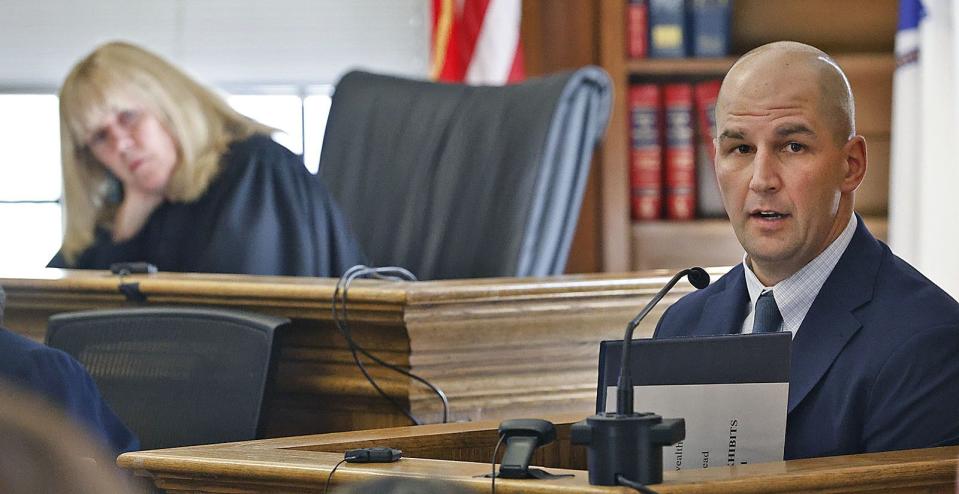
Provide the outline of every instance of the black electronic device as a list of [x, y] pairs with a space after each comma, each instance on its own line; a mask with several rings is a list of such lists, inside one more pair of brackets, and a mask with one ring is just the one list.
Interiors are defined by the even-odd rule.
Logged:
[[554, 442], [556, 435], [555, 427], [551, 422], [537, 419], [515, 419], [502, 422], [499, 427], [499, 432], [507, 446], [500, 467], [499, 476], [505, 478], [527, 478], [532, 477], [529, 471], [529, 463], [536, 448]]
[[158, 272], [158, 268], [153, 264], [146, 262], [119, 262], [110, 264], [110, 271], [114, 274], [118, 275], [141, 274], [152, 274]]
[[351, 463], [388, 463], [397, 461], [402, 458], [402, 451], [397, 449], [386, 447], [371, 447], [367, 448], [351, 449], [345, 452], [344, 457], [345, 461]]
[[347, 450], [344, 454], [344, 459], [337, 463], [330, 472], [327, 477], [323, 493], [326, 494], [329, 490], [331, 481], [334, 474], [343, 463], [389, 463], [399, 461], [402, 457], [402, 450], [386, 447], [367, 447]]
[[529, 468], [533, 453], [537, 448], [553, 442], [556, 438], [555, 425], [548, 421], [539, 419], [514, 419], [502, 422], [499, 427], [499, 434], [506, 447], [497, 476], [503, 478], [519, 479], [528, 478], [548, 479], [562, 477], [568, 475], [554, 475], [539, 469]]
[[662, 482], [662, 447], [673, 444], [685, 438], [685, 423], [682, 418], [666, 419], [653, 413], [634, 413], [633, 408], [633, 387], [629, 363], [629, 352], [634, 330], [652, 309], [682, 277], [688, 276], [690, 283], [699, 290], [709, 284], [709, 276], [702, 268], [695, 267], [681, 270], [656, 294], [637, 316], [628, 323], [626, 329], [619, 378], [617, 384], [617, 405], [615, 413], [601, 413], [574, 424], [571, 429], [571, 443], [587, 445], [587, 457], [590, 485], [618, 485], [626, 483], [653, 484]]

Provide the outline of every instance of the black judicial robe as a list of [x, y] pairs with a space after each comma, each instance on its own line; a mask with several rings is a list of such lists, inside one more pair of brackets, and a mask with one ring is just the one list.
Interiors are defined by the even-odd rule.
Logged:
[[145, 261], [154, 264], [162, 271], [337, 277], [350, 267], [364, 262], [359, 248], [342, 214], [319, 177], [309, 173], [299, 157], [265, 135], [255, 135], [250, 138], [232, 143], [224, 155], [221, 171], [201, 197], [190, 203], [164, 203], [154, 211], [141, 231], [128, 241], [114, 244], [108, 231], [98, 230], [93, 244], [79, 256], [75, 265], [68, 267], [60, 253], [52, 259], [48, 267], [91, 269], [108, 269], [111, 263]]

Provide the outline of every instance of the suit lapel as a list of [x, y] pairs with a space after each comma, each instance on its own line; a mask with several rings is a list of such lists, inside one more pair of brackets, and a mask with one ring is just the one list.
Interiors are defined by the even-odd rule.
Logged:
[[748, 293], [746, 287], [742, 264], [738, 264], [724, 276], [725, 287], [707, 300], [703, 308], [703, 312], [693, 336], [736, 334], [740, 332], [748, 305]]
[[793, 341], [791, 357], [788, 411], [792, 412], [823, 377], [851, 338], [860, 330], [861, 324], [852, 311], [872, 300], [876, 276], [882, 257], [882, 248], [866, 228], [861, 217], [858, 217], [857, 229], [849, 245], [832, 272], [825, 282], [802, 323]]

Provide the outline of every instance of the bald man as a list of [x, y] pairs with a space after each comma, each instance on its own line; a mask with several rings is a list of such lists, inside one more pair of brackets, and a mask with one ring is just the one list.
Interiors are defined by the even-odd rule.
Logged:
[[855, 130], [855, 104], [848, 80], [836, 62], [817, 48], [793, 42], [777, 42], [755, 49], [738, 60], [724, 79], [717, 104], [716, 172], [725, 207], [736, 235], [745, 250], [743, 262], [706, 289], [687, 295], [664, 312], [654, 337], [669, 337], [788, 331], [793, 334], [785, 452], [785, 459], [825, 456], [959, 444], [959, 303], [875, 239], [854, 211], [854, 195], [867, 169], [866, 141]]

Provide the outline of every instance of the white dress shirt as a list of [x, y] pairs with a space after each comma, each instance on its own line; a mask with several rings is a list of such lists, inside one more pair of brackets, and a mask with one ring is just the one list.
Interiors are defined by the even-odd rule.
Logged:
[[855, 232], [858, 221], [854, 213], [841, 234], [819, 255], [794, 274], [771, 287], [765, 287], [755, 275], [748, 262], [748, 256], [744, 253], [743, 260], [745, 279], [750, 299], [749, 312], [744, 321], [741, 333], [752, 333], [756, 302], [763, 292], [773, 290], [774, 297], [783, 319], [782, 330], [792, 332], [794, 337], [824, 283], [829, 276], [848, 246]]

